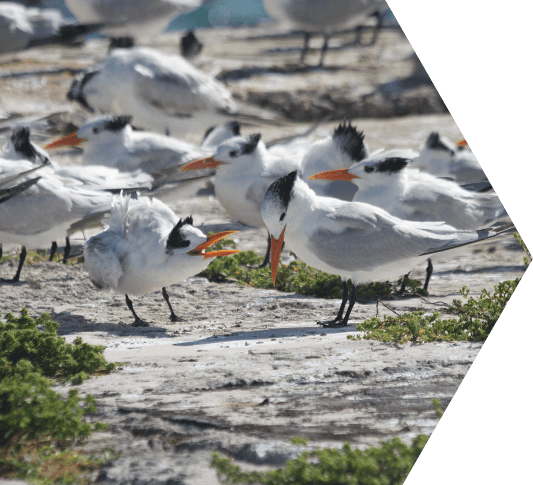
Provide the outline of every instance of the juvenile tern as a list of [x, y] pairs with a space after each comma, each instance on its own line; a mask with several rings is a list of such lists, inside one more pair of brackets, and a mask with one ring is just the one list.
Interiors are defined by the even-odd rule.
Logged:
[[133, 326], [147, 326], [148, 324], [139, 318], [128, 295], [142, 295], [162, 288], [162, 294], [170, 310], [170, 320], [174, 322], [179, 321], [171, 306], [165, 287], [179, 282], [200, 272], [208, 266], [210, 258], [229, 255], [240, 251], [235, 250], [205, 251], [210, 245], [237, 231], [227, 231], [207, 236], [194, 226], [192, 216], [179, 220], [170, 208], [157, 199], [142, 198], [137, 200], [122, 195], [114, 200], [110, 214], [103, 222], [108, 226], [106, 230], [90, 238], [84, 247], [85, 266], [91, 280], [98, 288], [124, 294], [127, 306], [134, 316]]
[[180, 14], [195, 10], [202, 4], [202, 0], [73, 0], [65, 0], [66, 5], [78, 21], [85, 23], [97, 23], [113, 21], [116, 25], [111, 25], [101, 30], [102, 34], [115, 39], [114, 45], [133, 45], [133, 38], [152, 38], [162, 33], [171, 21]]
[[385, 0], [338, 0], [334, 1], [326, 0], [263, 0], [265, 9], [272, 18], [282, 20], [287, 20], [297, 28], [304, 30], [304, 44], [299, 62], [303, 63], [307, 53], [311, 32], [319, 31], [323, 33], [324, 39], [319, 66], [322, 66], [328, 46], [329, 37], [334, 31], [354, 22], [358, 18], [363, 18], [380, 9], [388, 7]]
[[[220, 145], [214, 155], [185, 165], [181, 170], [186, 171], [205, 169], [216, 169], [214, 186], [216, 197], [227, 212], [241, 223], [254, 227], [265, 227], [261, 213], [261, 206], [268, 187], [276, 180], [295, 169], [308, 173], [319, 167], [335, 167], [353, 163], [366, 155], [367, 149], [364, 143], [364, 135], [353, 127], [344, 123], [334, 130], [333, 134], [316, 142], [308, 148], [308, 153], [304, 150], [286, 153], [282, 150], [267, 149], [259, 133], [245, 137], [235, 137]], [[268, 263], [270, 256], [270, 239], [268, 239], [266, 253], [263, 266]], [[320, 191], [329, 191], [319, 180], [313, 187]]]
[[68, 99], [76, 101], [89, 111], [131, 116], [134, 125], [161, 133], [179, 136], [189, 132], [201, 131], [215, 123], [227, 121], [227, 115], [235, 112], [235, 104], [231, 94], [222, 84], [196, 68], [181, 56], [169, 55], [150, 48], [114, 49], [102, 63], [80, 75], [73, 83], [68, 94]]
[[[271, 238], [272, 277], [275, 282], [282, 245], [284, 240], [303, 262], [317, 269], [340, 276], [343, 282], [343, 297], [340, 309], [334, 320], [317, 323], [327, 327], [345, 327], [356, 300], [356, 285], [406, 273], [414, 266], [426, 259], [429, 253], [441, 252], [484, 239], [494, 234], [488, 231], [462, 231], [440, 222], [427, 222], [407, 221], [393, 216], [381, 208], [366, 203], [341, 201], [337, 199], [317, 196], [295, 171], [272, 183], [265, 196], [261, 211]], [[347, 280], [352, 281], [353, 289], [349, 293]], [[343, 317], [347, 301], [348, 307]]]

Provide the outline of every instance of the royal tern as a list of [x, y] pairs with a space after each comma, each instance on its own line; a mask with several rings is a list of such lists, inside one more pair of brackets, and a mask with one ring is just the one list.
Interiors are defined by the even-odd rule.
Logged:
[[70, 23], [62, 16], [60, 10], [50, 9], [27, 8], [23, 5], [12, 2], [0, 2], [0, 54], [18, 51], [37, 46], [51, 44], [63, 44], [72, 42], [79, 36], [87, 34], [99, 29], [101, 24], [86, 25]]
[[[272, 277], [275, 282], [282, 245], [284, 240], [301, 260], [312, 267], [341, 277], [343, 284], [343, 298], [340, 309], [334, 320], [317, 323], [330, 327], [339, 327], [347, 325], [350, 313], [356, 301], [356, 288], [358, 284], [404, 274], [418, 263], [426, 259], [428, 254], [448, 250], [483, 239], [493, 234], [488, 231], [462, 231], [440, 222], [427, 222], [407, 221], [393, 216], [381, 208], [360, 202], [347, 202], [332, 198], [317, 196], [295, 171], [273, 183], [266, 192], [261, 212], [271, 238]], [[353, 283], [352, 292], [348, 291], [348, 279]], [[343, 317], [344, 307], [349, 300], [349, 305]]]
[[112, 22], [117, 25], [110, 25], [101, 30], [102, 34], [115, 40], [115, 45], [133, 45], [133, 38], [152, 38], [162, 33], [173, 19], [183, 13], [195, 10], [202, 4], [202, 0], [73, 0], [65, 0], [66, 5], [79, 22], [90, 23]]
[[[442, 179], [409, 166], [410, 160], [391, 152], [385, 152], [369, 158], [349, 168], [323, 172], [313, 175], [312, 179], [347, 181], [356, 183], [359, 189], [352, 200], [371, 204], [385, 210], [392, 215], [405, 220], [443, 222], [461, 230], [476, 230], [488, 227], [507, 215], [498, 197], [494, 193], [482, 194], [465, 190], [454, 181]], [[424, 288], [426, 291], [433, 268], [430, 260], [428, 267]]]
[[114, 200], [110, 214], [103, 222], [108, 226], [106, 230], [90, 238], [84, 247], [85, 266], [91, 280], [99, 289], [116, 291], [125, 295], [127, 305], [135, 319], [133, 326], [144, 326], [148, 325], [137, 316], [128, 295], [142, 295], [162, 288], [162, 294], [170, 310], [172, 323], [179, 320], [172, 308], [165, 287], [179, 282], [200, 272], [208, 266], [210, 258], [234, 254], [238, 250], [225, 250], [205, 252], [207, 248], [219, 240], [237, 231], [227, 231], [207, 236], [194, 226], [192, 217], [179, 220], [170, 208], [157, 199], [142, 198], [137, 200], [122, 195]]
[[188, 162], [203, 156], [208, 156], [220, 143], [240, 133], [240, 125], [236, 122], [230, 122], [210, 129], [199, 148], [187, 142], [157, 133], [137, 130], [131, 125], [131, 116], [121, 116], [105, 115], [87, 121], [78, 131], [58, 139], [47, 145], [46, 149], [57, 148], [63, 146], [83, 146], [82, 163], [99, 165], [116, 168], [122, 171], [131, 171], [140, 169], [149, 174], [154, 174], [160, 171], [178, 167]]
[[[216, 168], [215, 194], [221, 204], [229, 214], [240, 222], [253, 227], [265, 227], [261, 213], [261, 206], [268, 187], [276, 180], [295, 169], [307, 173], [319, 168], [326, 167], [331, 168], [350, 164], [363, 158], [368, 153], [364, 141], [364, 135], [349, 124], [343, 123], [330, 135], [308, 147], [308, 151], [285, 152], [274, 148], [267, 149], [259, 134], [251, 135], [247, 137], [235, 137], [220, 145], [213, 156], [192, 162], [181, 169], [185, 171]], [[319, 181], [312, 186], [320, 192], [328, 192], [329, 188]], [[268, 263], [270, 255], [270, 239], [268, 239], [266, 253], [263, 265]]]
[[180, 136], [188, 132], [200, 131], [216, 123], [227, 121], [227, 115], [235, 112], [235, 104], [231, 94], [222, 84], [197, 69], [181, 56], [168, 55], [149, 48], [114, 49], [102, 63], [84, 73], [74, 81], [68, 94], [68, 99], [77, 101], [89, 111], [131, 116], [134, 125], [161, 133]]
[[468, 150], [458, 150], [454, 144], [449, 140], [436, 132], [432, 132], [424, 143], [417, 157], [413, 159], [412, 166], [440, 177], [447, 177], [451, 178], [461, 185], [471, 186], [474, 188], [487, 188], [489, 184], [486, 176], [473, 153]]
[[308, 47], [311, 32], [321, 32], [325, 36], [319, 65], [322, 66], [328, 46], [328, 40], [332, 32], [365, 17], [378, 10], [387, 7], [385, 0], [338, 0], [334, 1], [326, 0], [263, 0], [264, 6], [267, 12], [273, 19], [286, 20], [294, 26], [305, 31], [304, 38], [304, 44], [301, 55], [300, 62], [304, 62]]
[[[110, 208], [112, 200], [112, 194], [103, 191], [91, 190], [78, 186], [70, 188], [57, 175], [48, 172], [48, 168], [44, 168], [40, 173], [40, 179], [32, 186], [14, 198], [0, 205], [0, 241], [4, 244], [22, 245], [22, 250], [16, 275], [11, 281], [18, 282], [26, 254], [26, 248], [33, 249], [40, 249], [48, 246], [50, 242], [68, 236], [72, 224], [94, 213], [100, 213]], [[32, 162], [20, 160], [10, 160], [0, 159], [0, 178], [7, 177], [35, 168]]]

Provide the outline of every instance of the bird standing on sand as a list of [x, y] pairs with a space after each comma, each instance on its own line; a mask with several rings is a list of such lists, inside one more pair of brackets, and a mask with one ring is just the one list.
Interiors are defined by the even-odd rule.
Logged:
[[132, 47], [136, 38], [151, 38], [162, 33], [171, 21], [180, 14], [195, 10], [202, 4], [202, 0], [65, 0], [66, 5], [78, 21], [85, 23], [108, 22], [112, 21], [116, 25], [111, 25], [101, 30], [102, 34], [112, 38], [112, 45], [119, 47]]
[[[426, 259], [428, 254], [452, 249], [495, 235], [487, 231], [462, 231], [440, 222], [424, 222], [406, 221], [393, 216], [384, 210], [366, 203], [341, 201], [337, 199], [317, 196], [295, 171], [273, 183], [266, 192], [261, 212], [271, 238], [271, 250], [272, 276], [275, 283], [282, 245], [284, 240], [302, 261], [317, 269], [340, 276], [343, 282], [343, 297], [340, 309], [334, 320], [317, 323], [327, 327], [345, 327], [356, 300], [356, 288], [358, 284], [405, 273], [418, 263]], [[349, 295], [348, 280], [352, 281], [353, 288]], [[348, 301], [348, 307], [343, 317], [345, 305]]]
[[380, 9], [388, 6], [384, 0], [263, 0], [265, 9], [272, 18], [282, 20], [287, 20], [297, 28], [305, 30], [304, 44], [299, 62], [304, 63], [308, 48], [311, 32], [322, 31], [324, 38], [319, 66], [322, 66], [328, 46], [328, 41], [331, 33], [354, 21], [358, 17], [363, 18]]
[[[489, 226], [507, 215], [497, 195], [493, 193], [483, 194], [467, 191], [453, 181], [442, 179], [409, 167], [410, 160], [401, 156], [395, 156], [402, 153], [393, 151], [378, 154], [348, 168], [314, 174], [310, 179], [322, 179], [332, 181], [348, 181], [358, 185], [359, 189], [352, 200], [367, 203], [386, 210], [393, 216], [412, 221], [441, 221], [460, 230], [478, 230]], [[433, 267], [429, 261], [424, 289], [427, 290]]]
[[192, 217], [179, 220], [172, 210], [158, 200], [143, 198], [136, 200], [122, 195], [113, 202], [111, 213], [104, 222], [108, 226], [106, 230], [90, 238], [84, 247], [85, 266], [92, 282], [99, 288], [125, 294], [126, 303], [135, 318], [133, 326], [147, 326], [148, 324], [139, 318], [128, 295], [142, 295], [162, 288], [162, 294], [170, 310], [170, 319], [173, 323], [179, 320], [172, 308], [165, 287], [179, 282], [200, 272], [208, 266], [210, 258], [229, 255], [240, 252], [236, 250], [205, 251], [210, 245], [237, 231], [227, 231], [207, 236], [194, 226]]
[[[305, 172], [325, 167], [332, 168], [358, 161], [368, 153], [364, 141], [364, 135], [353, 127], [344, 123], [335, 129], [332, 135], [316, 142], [306, 152], [302, 151], [299, 156], [284, 156], [282, 150], [267, 149], [258, 133], [247, 137], [235, 137], [220, 145], [214, 155], [185, 165], [182, 170], [187, 171], [214, 168], [216, 172], [214, 185], [217, 198], [226, 211], [241, 223], [254, 227], [263, 227], [264, 223], [261, 214], [261, 206], [268, 187], [276, 180], [295, 169]], [[270, 237], [267, 242], [267, 249], [262, 266], [267, 265], [270, 258]], [[328, 187], [318, 180], [316, 190], [328, 192]]]

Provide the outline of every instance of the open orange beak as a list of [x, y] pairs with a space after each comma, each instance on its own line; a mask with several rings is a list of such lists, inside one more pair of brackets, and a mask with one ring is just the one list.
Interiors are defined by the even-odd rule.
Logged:
[[204, 259], [220, 256], [226, 256], [234, 254], [240, 252], [239, 250], [223, 250], [208, 252], [202, 252], [207, 248], [215, 243], [231, 234], [238, 232], [239, 231], [226, 231], [214, 234], [207, 237], [207, 241], [199, 245], [195, 248], [187, 253], [188, 254], [194, 256], [204, 256]]
[[467, 146], [468, 144], [465, 139], [462, 139], [457, 142], [456, 141], [456, 146]]
[[278, 240], [271, 236], [271, 266], [272, 278], [273, 284], [275, 284], [280, 256], [283, 245], [286, 226], [285, 226]]
[[77, 136], [77, 132], [75, 132], [58, 139], [51, 143], [45, 146], [46, 149], [55, 148], [61, 146], [77, 146], [81, 144], [86, 139], [78, 138]]
[[206, 158], [193, 161], [189, 163], [180, 169], [180, 171], [189, 171], [200, 170], [204, 169], [215, 168], [220, 165], [226, 163], [224, 162], [216, 161], [212, 156]]
[[348, 172], [349, 169], [341, 169], [339, 170], [333, 170], [321, 172], [313, 175], [309, 177], [309, 179], [320, 180], [341, 180], [350, 182], [354, 179], [361, 178]]

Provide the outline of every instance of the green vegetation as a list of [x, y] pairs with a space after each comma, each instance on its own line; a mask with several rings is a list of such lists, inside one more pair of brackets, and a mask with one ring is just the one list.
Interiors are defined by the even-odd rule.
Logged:
[[[342, 298], [342, 283], [340, 277], [317, 270], [298, 260], [293, 261], [286, 265], [280, 265], [275, 285], [273, 284], [270, 267], [258, 268], [264, 259], [253, 251], [243, 251], [234, 255], [215, 259], [201, 275], [215, 282], [235, 281], [240, 284], [265, 289], [274, 289], [285, 292], [292, 292], [304, 295], [330, 299], [335, 298]], [[358, 286], [358, 299], [363, 300], [386, 299], [400, 295], [401, 279], [395, 285], [387, 281]], [[426, 294], [420, 281], [407, 279], [404, 295], [409, 296]], [[223, 240], [212, 247], [216, 250], [229, 247], [235, 248], [235, 242]]]
[[284, 468], [272, 471], [262, 472], [246, 472], [226, 458], [215, 452], [212, 459], [211, 465], [215, 468], [220, 479], [225, 484], [304, 485], [398, 485], [403, 483], [426, 443], [429, 438], [425, 435], [418, 435], [410, 447], [397, 438], [382, 442], [380, 446], [372, 447], [365, 450], [353, 449], [346, 443], [341, 450], [329, 448], [303, 452], [298, 458], [288, 461]]
[[77, 440], [88, 437], [93, 431], [106, 429], [108, 424], [96, 422], [86, 422], [84, 417], [97, 411], [95, 398], [91, 395], [80, 398], [76, 389], [71, 389], [65, 397], [53, 390], [54, 379], [79, 383], [93, 374], [111, 372], [117, 364], [108, 363], [103, 356], [104, 347], [85, 344], [78, 338], [71, 344], [66, 344], [65, 339], [57, 335], [59, 324], [52, 321], [51, 316], [45, 313], [34, 321], [24, 307], [19, 318], [7, 313], [5, 323], [0, 323], [0, 476], [10, 478], [24, 478], [40, 484], [64, 483], [83, 484], [85, 472], [98, 466], [103, 461], [92, 457], [88, 458], [70, 448]]
[[108, 363], [103, 356], [104, 346], [93, 346], [82, 342], [81, 338], [76, 338], [72, 344], [67, 344], [64, 338], [57, 335], [59, 323], [53, 321], [49, 314], [45, 313], [35, 320], [29, 316], [27, 310], [23, 308], [18, 319], [10, 313], [6, 315], [6, 323], [0, 322], [0, 380], [12, 374], [15, 365], [22, 359], [29, 361], [43, 376], [59, 378], [63, 380], [70, 380], [74, 383], [80, 383], [89, 376], [96, 373], [106, 373], [114, 370], [117, 364]]
[[[47, 251], [39, 251], [27, 250], [27, 254], [24, 265], [31, 265], [35, 264], [49, 261], [49, 254], [47, 254]], [[15, 253], [7, 254], [2, 256], [0, 259], [0, 264], [9, 261], [13, 261], [18, 264], [18, 259], [20, 256], [20, 249]], [[80, 263], [84, 261], [83, 256], [68, 259], [66, 264], [69, 266], [73, 266], [75, 264]], [[56, 253], [51, 261], [58, 263], [62, 263], [63, 259], [63, 254]]]
[[[470, 290], [464, 287], [459, 291], [466, 302], [454, 299], [452, 304], [447, 308], [446, 313], [452, 314], [456, 318], [443, 318], [438, 311], [430, 315], [422, 311], [408, 312], [394, 316], [386, 316], [382, 319], [376, 317], [368, 319], [357, 325], [357, 329], [365, 332], [363, 338], [389, 342], [402, 343], [411, 342], [415, 343], [439, 341], [482, 341], [486, 339], [492, 330], [519, 283], [521, 278], [504, 281], [495, 286], [492, 294], [484, 288], [478, 298], [468, 297]], [[525, 251], [524, 262], [527, 268], [532, 260], [532, 256], [518, 233], [513, 235]], [[347, 335], [347, 339], [360, 340], [360, 336]]]

